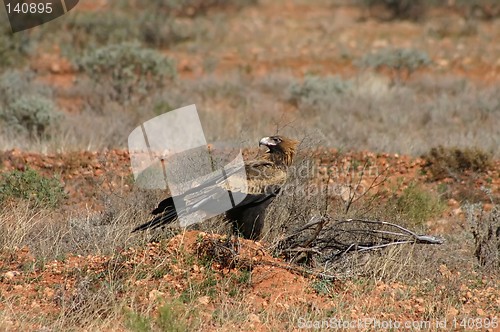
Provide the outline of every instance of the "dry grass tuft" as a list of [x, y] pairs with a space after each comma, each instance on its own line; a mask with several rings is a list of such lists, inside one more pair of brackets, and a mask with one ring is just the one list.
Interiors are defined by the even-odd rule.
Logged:
[[440, 146], [431, 149], [428, 153], [424, 154], [423, 157], [427, 162], [424, 167], [430, 172], [433, 180], [437, 180], [448, 177], [456, 178], [463, 174], [466, 171], [470, 171], [482, 173], [488, 170], [492, 165], [492, 155], [478, 148], [463, 148], [463, 149], [455, 147], [449, 148]]
[[481, 266], [483, 266], [486, 270], [497, 271], [500, 267], [500, 207], [496, 206], [489, 212], [485, 212], [481, 206], [469, 204], [465, 206], [465, 208], [467, 215], [467, 221], [474, 239], [475, 248], [474, 253]]

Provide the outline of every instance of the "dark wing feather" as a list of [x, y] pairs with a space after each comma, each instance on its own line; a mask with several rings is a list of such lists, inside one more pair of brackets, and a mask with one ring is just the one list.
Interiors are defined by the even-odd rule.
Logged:
[[[258, 160], [245, 163], [246, 179], [241, 179], [238, 172], [242, 167], [234, 167], [226, 170], [224, 174], [210, 178], [201, 184], [187, 191], [181, 196], [173, 197], [169, 197], [159, 203], [158, 207], [153, 210], [152, 214], [157, 216], [151, 220], [135, 228], [133, 232], [149, 229], [153, 229], [176, 221], [178, 217], [196, 211], [203, 211], [210, 212], [215, 210], [220, 206], [222, 198], [226, 199], [228, 191], [233, 197], [241, 197], [245, 195], [242, 201], [235, 205], [234, 209], [239, 209], [256, 206], [276, 196], [280, 188], [286, 177], [286, 172], [282, 169], [276, 168], [274, 164], [268, 160]], [[177, 204], [177, 210], [174, 204], [174, 199]]]

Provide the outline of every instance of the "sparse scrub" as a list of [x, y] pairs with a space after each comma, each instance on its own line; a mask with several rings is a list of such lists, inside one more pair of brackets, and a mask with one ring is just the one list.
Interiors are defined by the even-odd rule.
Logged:
[[469, 171], [481, 173], [487, 171], [492, 165], [492, 155], [478, 148], [463, 148], [438, 146], [433, 148], [427, 153], [422, 156], [426, 161], [425, 169], [429, 171], [433, 180], [436, 180], [448, 177], [456, 178], [462, 175], [464, 172]]
[[87, 55], [79, 62], [79, 66], [82, 71], [89, 76], [96, 85], [96, 92], [105, 98], [122, 103], [126, 103], [136, 98], [141, 98], [151, 93], [152, 90], [161, 88], [165, 86], [166, 82], [174, 78], [176, 74], [175, 66], [172, 60], [164, 56], [160, 52], [150, 49], [146, 49], [137, 44], [132, 44], [126, 43], [124, 44], [112, 45], [99, 48]]
[[[148, 218], [148, 213], [152, 206], [152, 202], [157, 201], [157, 196], [155, 192], [131, 191], [133, 192], [125, 192], [106, 194], [101, 199], [105, 208], [102, 213], [96, 213], [88, 210], [87, 215], [67, 216], [67, 223], [58, 227], [63, 230], [60, 241], [61, 246], [58, 250], [65, 253], [77, 253], [82, 255], [95, 254], [104, 254], [111, 255], [118, 249], [132, 244], [143, 243], [148, 240], [148, 236], [140, 237], [134, 236], [131, 232], [130, 226]], [[170, 238], [176, 233], [163, 230], [161, 238]], [[55, 236], [49, 233], [45, 236], [48, 238]], [[103, 241], [108, 245], [102, 246]], [[100, 183], [94, 184], [98, 187]]]
[[[105, 207], [105, 212], [101, 213], [88, 210], [80, 211], [75, 214], [52, 209], [50, 204], [60, 204], [66, 196], [58, 180], [45, 178], [30, 170], [28, 176], [19, 171], [12, 171], [0, 175], [0, 203], [0, 218], [3, 222], [4, 231], [0, 232], [0, 240], [3, 244], [3, 248], [8, 248], [28, 246], [33, 253], [42, 258], [50, 260], [67, 254], [84, 255], [111, 255], [121, 248], [143, 243], [151, 239], [147, 236], [139, 237], [130, 233], [130, 226], [146, 219], [153, 202], [157, 202], [157, 197], [151, 198], [156, 194], [148, 192], [116, 193], [101, 199]], [[160, 238], [169, 238], [177, 233], [163, 231]]]
[[66, 196], [62, 185], [57, 178], [48, 178], [41, 175], [33, 169], [28, 169], [25, 171], [20, 171], [16, 170], [4, 173], [0, 175], [0, 202], [4, 202], [13, 199], [20, 199], [28, 201], [37, 207], [47, 207], [54, 208], [58, 206]]
[[467, 221], [474, 239], [475, 247], [474, 254], [481, 266], [491, 271], [499, 271], [500, 265], [500, 208], [496, 204], [490, 212], [485, 212], [482, 207], [482, 204], [467, 204], [465, 207]]
[[[375, 77], [369, 80], [362, 76], [349, 80], [351, 88], [346, 93], [316, 94], [316, 99], [298, 104], [297, 120], [304, 122], [304, 127], [313, 128], [322, 136], [326, 145], [347, 149], [381, 151], [417, 155], [421, 155], [436, 145], [479, 146], [497, 156], [500, 152], [498, 148], [495, 124], [498, 120], [498, 87], [481, 87], [469, 81], [461, 82], [457, 79], [450, 80], [449, 76], [444, 82], [441, 77], [432, 84], [427, 79], [423, 82], [421, 75], [404, 84], [391, 84], [389, 79], [384, 80], [374, 73]], [[282, 98], [289, 98], [290, 94], [287, 90]], [[300, 87], [300, 80], [291, 83]]]
[[378, 69], [383, 68], [387, 68], [394, 71], [400, 80], [405, 73], [409, 77], [415, 71], [430, 64], [431, 60], [427, 53], [416, 49], [402, 48], [385, 48], [373, 53], [366, 54], [360, 61], [360, 66]]

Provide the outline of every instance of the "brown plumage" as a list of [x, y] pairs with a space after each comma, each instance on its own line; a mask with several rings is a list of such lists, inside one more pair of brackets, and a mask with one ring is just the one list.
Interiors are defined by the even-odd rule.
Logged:
[[[231, 186], [230, 195], [246, 195], [242, 201], [226, 212], [226, 216], [233, 224], [235, 230], [246, 238], [253, 239], [260, 238], [264, 223], [266, 209], [280, 191], [282, 186], [286, 180], [287, 169], [292, 163], [299, 142], [282, 136], [263, 137], [258, 144], [267, 147], [266, 153], [255, 160], [245, 162], [246, 184], [238, 188], [238, 179], [236, 174], [229, 175]], [[195, 210], [208, 211], [220, 204], [219, 199], [228, 193], [227, 181], [222, 182], [214, 178], [206, 181], [202, 184], [189, 190], [180, 197], [175, 198], [178, 207], [176, 211], [174, 204], [174, 198], [170, 197], [160, 202], [157, 208], [152, 211], [154, 218], [142, 225], [136, 227], [134, 231], [156, 228], [176, 221], [178, 217]], [[177, 202], [182, 201], [181, 207]]]

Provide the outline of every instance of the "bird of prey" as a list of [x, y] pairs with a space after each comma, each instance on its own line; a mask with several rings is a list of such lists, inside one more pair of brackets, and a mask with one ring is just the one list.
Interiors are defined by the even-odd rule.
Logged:
[[[238, 179], [234, 179], [236, 172], [232, 172], [228, 175], [232, 186], [228, 188], [227, 183], [218, 178], [212, 178], [176, 197], [169, 197], [162, 201], [158, 205], [152, 212], [154, 216], [151, 220], [135, 228], [132, 232], [155, 228], [172, 223], [182, 216], [195, 210], [208, 212], [219, 204], [221, 197], [229, 191], [229, 195], [245, 195], [242, 201], [226, 211], [226, 218], [232, 223], [234, 231], [245, 238], [255, 240], [260, 238], [263, 229], [266, 209], [280, 191], [286, 180], [287, 169], [292, 163], [299, 142], [283, 136], [271, 136], [260, 139], [259, 146], [266, 146], [266, 152], [257, 159], [245, 162], [246, 181], [244, 186], [235, 187], [233, 183], [238, 183]], [[177, 210], [174, 204], [174, 199], [177, 205]]]

